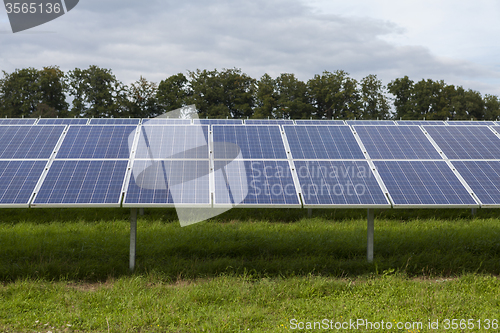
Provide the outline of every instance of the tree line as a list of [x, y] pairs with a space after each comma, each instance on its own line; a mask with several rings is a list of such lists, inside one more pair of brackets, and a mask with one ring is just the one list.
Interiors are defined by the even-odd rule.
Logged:
[[340, 70], [318, 74], [306, 82], [301, 81], [293, 73], [284, 73], [274, 78], [266, 74], [257, 80], [244, 73], [240, 69], [202, 70], [188, 71], [187, 75], [180, 73], [170, 76], [159, 83], [151, 82], [142, 77], [128, 86], [117, 79], [111, 70], [93, 65], [86, 69], [76, 68], [65, 73], [57, 66], [45, 67], [41, 70], [33, 68], [16, 69], [13, 73], [3, 72], [3, 77], [0, 81], [0, 117], [155, 117], [169, 111], [188, 105], [195, 104], [201, 118], [227, 118], [356, 119], [419, 119], [438, 120], [455, 119], [496, 120], [500, 118], [500, 99], [496, 96], [487, 94], [483, 96], [477, 91], [447, 84], [443, 81], [423, 80], [416, 82], [406, 77], [394, 79], [386, 86], [374, 75], [369, 75], [359, 81], [349, 76], [347, 72]]

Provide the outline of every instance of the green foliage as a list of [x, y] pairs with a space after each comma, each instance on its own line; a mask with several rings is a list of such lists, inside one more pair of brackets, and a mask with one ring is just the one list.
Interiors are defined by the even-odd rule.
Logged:
[[358, 82], [354, 79], [349, 77], [348, 73], [340, 69], [333, 73], [325, 71], [322, 75], [317, 75], [312, 79], [308, 81], [309, 93], [312, 101], [316, 109], [316, 118], [323, 119], [358, 119], [363, 118], [362, 113], [362, 104], [361, 95], [358, 86]]
[[276, 81], [270, 76], [268, 74], [264, 74], [257, 83], [256, 98], [256, 106], [252, 117], [258, 119], [276, 118], [278, 105], [278, 99], [276, 85]]
[[17, 70], [10, 74], [3, 71], [4, 78], [0, 80], [0, 116], [15, 117], [54, 117], [59, 114], [66, 115], [68, 106], [65, 100], [65, 93], [67, 88], [63, 79], [65, 74], [56, 66], [44, 67], [41, 71], [34, 68], [28, 68]]
[[173, 75], [166, 79], [161, 81], [158, 87], [157, 94], [157, 99], [160, 109], [163, 113], [177, 109], [187, 105], [187, 98], [192, 95], [188, 85], [188, 80], [183, 73], [177, 73], [179, 74]]
[[254, 104], [255, 80], [242, 72], [238, 69], [226, 69], [220, 72], [216, 70], [210, 71], [199, 69], [193, 72], [189, 72], [190, 82], [190, 88], [192, 95], [188, 100], [188, 104], [196, 104], [200, 118], [246, 118], [252, 115]]
[[414, 87], [414, 82], [407, 77], [409, 76], [405, 76], [402, 78], [398, 78], [392, 81], [388, 85], [388, 91], [394, 96], [394, 105], [396, 112], [394, 117], [397, 119], [401, 118], [406, 120], [419, 119], [417, 114], [414, 112], [414, 108], [412, 96]]
[[[200, 117], [241, 119], [248, 118], [263, 119], [267, 118], [318, 119], [378, 119], [477, 120], [500, 120], [500, 102], [497, 96], [489, 95], [482, 96], [480, 92], [428, 79], [415, 82], [407, 76], [393, 80], [385, 87], [376, 75], [371, 74], [358, 81], [342, 70], [331, 72], [325, 71], [304, 83], [292, 73], [283, 73], [275, 78], [266, 73], [257, 81], [236, 68], [219, 70], [201, 70], [189, 71], [187, 76], [181, 73], [170, 76], [159, 83], [150, 82], [141, 76], [136, 82], [126, 85], [116, 79], [111, 70], [93, 65], [86, 69], [75, 69], [65, 74], [57, 67], [46, 67], [41, 70], [26, 68], [10, 73], [3, 72], [3, 77], [0, 81], [0, 117], [69, 117], [73, 116], [94, 117], [155, 117], [169, 111], [193, 104], [197, 107]], [[67, 96], [72, 98], [72, 109], [68, 111]]]
[[66, 77], [69, 87], [69, 92], [73, 99], [73, 105], [72, 112], [79, 116], [93, 118], [108, 117], [113, 116], [118, 117], [123, 116], [120, 111], [118, 100], [124, 92], [124, 87], [116, 78], [112, 73], [110, 69], [105, 69], [92, 65], [87, 69], [83, 70], [78, 68], [68, 72]]
[[362, 119], [377, 119], [382, 120], [390, 118], [390, 107], [387, 99], [385, 95], [383, 90], [384, 88], [381, 81], [374, 75], [369, 75], [361, 80], [361, 90], [362, 108], [363, 110], [362, 115]]
[[121, 100], [121, 104], [125, 106], [125, 112], [132, 117], [145, 118], [151, 117], [152, 118], [157, 116], [163, 113], [163, 109], [158, 104], [158, 87], [156, 83], [147, 81], [146, 79], [141, 76], [139, 80], [131, 84], [128, 88], [126, 94], [127, 99]]
[[[82, 209], [4, 209], [0, 222], [0, 331], [5, 332], [242, 332], [289, 332], [292, 318], [300, 322], [312, 322], [327, 318], [336, 321], [363, 319], [373, 322], [423, 322], [423, 333], [429, 321], [459, 318], [479, 320], [498, 320], [500, 287], [498, 258], [500, 230], [497, 210], [480, 210], [474, 219], [467, 210], [377, 210], [375, 223], [375, 263], [366, 263], [366, 210], [314, 210], [314, 218], [306, 218], [307, 210], [287, 209], [233, 209], [211, 221], [182, 228], [177, 223], [174, 209], [148, 209], [138, 222], [137, 271], [133, 274], [128, 272], [129, 211], [125, 209], [86, 210]], [[476, 329], [471, 331], [497, 331]]]

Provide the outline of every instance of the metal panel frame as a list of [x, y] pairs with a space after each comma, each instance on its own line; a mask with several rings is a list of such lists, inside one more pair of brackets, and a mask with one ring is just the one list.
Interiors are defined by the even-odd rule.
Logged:
[[[66, 126], [73, 125], [79, 125], [81, 126], [88, 125], [90, 118], [38, 118], [36, 124], [38, 126], [57, 125], [62, 125]], [[65, 120], [68, 119], [85, 119], [87, 123], [83, 124], [84, 123], [80, 124], [58, 123], [53, 123], [41, 124], [40, 121], [45, 120]]]
[[497, 204], [484, 204], [480, 199], [476, 193], [475, 195], [475, 193], [467, 182], [459, 172], [453, 164], [455, 162], [499, 162], [500, 164], [500, 159], [470, 159], [466, 160], [460, 159], [450, 159], [452, 160], [448, 160], [448, 162], [456, 173], [460, 175], [460, 179], [466, 184], [471, 193], [475, 199], [479, 204], [481, 209], [482, 208], [488, 209], [495, 208], [500, 208], [500, 202]]
[[[392, 208], [392, 201], [388, 197], [386, 188], [372, 161], [367, 159], [299, 159], [293, 161], [296, 161], [303, 161], [326, 162], [367, 162], [370, 171], [377, 182], [381, 191], [385, 196], [386, 204], [306, 204], [303, 199], [303, 208], [308, 208], [364, 208]], [[302, 197], [303, 195], [302, 190], [300, 193]], [[298, 180], [298, 175], [296, 175]], [[301, 188], [299, 183], [300, 190]]]
[[309, 120], [301, 119], [299, 120], [295, 120], [295, 125], [300, 126], [316, 126], [333, 125], [340, 126], [342, 125], [347, 126], [346, 122], [343, 120], [317, 120], [319, 119], [313, 120]]
[[[137, 126], [141, 124], [143, 118], [89, 118], [87, 125], [92, 126]], [[100, 123], [102, 124], [97, 123], [97, 124], [92, 123], [92, 119], [93, 121], [95, 119], [104, 119], [108, 120], [117, 119], [137, 119], [138, 121], [138, 123], [137, 124], [133, 123], [125, 124], [121, 123], [115, 124], [109, 123], [111, 124], [105, 123]], [[83, 125], [78, 125], [81, 126], [85, 126]]]
[[346, 125], [353, 126], [395, 126], [397, 125], [395, 121], [391, 120], [345, 120]]
[[[213, 165], [211, 162], [212, 149], [211, 148], [211, 125], [197, 124], [179, 124], [177, 125], [173, 124], [157, 125], [159, 124], [148, 125], [147, 124], [137, 126], [136, 135], [134, 139], [133, 149], [130, 156], [130, 160], [127, 172], [124, 181], [122, 191], [122, 202], [121, 206], [124, 208], [201, 208], [212, 208], [212, 186], [210, 179], [213, 169]], [[197, 161], [207, 161], [209, 166], [209, 196], [208, 204], [188, 203], [125, 203], [128, 195], [128, 189], [132, 175], [133, 164], [137, 161], [188, 161], [192, 162]], [[142, 127], [149, 127], [163, 127], [192, 126], [207, 127], [208, 138], [207, 147], [208, 153], [207, 158], [193, 158], [189, 159], [185, 158], [136, 158], [139, 140], [142, 133]]]
[[[292, 177], [292, 182], [295, 188], [295, 195], [297, 199], [298, 204], [261, 204], [257, 203], [255, 204], [241, 203], [237, 204], [219, 203], [216, 202], [215, 191], [215, 172], [210, 173], [213, 175], [214, 183], [213, 208], [301, 208], [303, 207], [300, 195], [298, 190], [301, 186], [297, 187], [296, 181], [294, 175], [294, 171], [290, 162], [288, 159], [236, 159], [230, 161], [247, 162], [283, 162], [287, 163], [290, 169], [290, 173]], [[213, 159], [213, 164], [217, 161], [229, 161], [226, 159]]]
[[[458, 180], [464, 188], [469, 194], [476, 203], [477, 204], [472, 205], [466, 204], [462, 205], [434, 204], [397, 204], [392, 197], [391, 193], [387, 190], [387, 195], [390, 199], [393, 208], [397, 209], [420, 208], [479, 208], [480, 204], [477, 199], [477, 197], [468, 185], [455, 169], [449, 162], [449, 160], [439, 159], [429, 159], [411, 160], [395, 159], [391, 160], [385, 159], [378, 159], [376, 160], [372, 160], [372, 163], [376, 161], [389, 162], [444, 162], [448, 167], [452, 173], [456, 176]], [[385, 181], [384, 184], [385, 187]]]
[[399, 126], [408, 126], [412, 125], [419, 126], [446, 126], [446, 122], [445, 121], [437, 120], [396, 120], [395, 123]]
[[[34, 194], [39, 183], [41, 178], [45, 171], [48, 163], [47, 163], [42, 171], [38, 180], [26, 203], [18, 204], [4, 204], [0, 203], [0, 209], [3, 208], [30, 208], [30, 205], [34, 197]], [[45, 161], [49, 161], [46, 159], [0, 159], [1, 162], [34, 162], [38, 161], [42, 162]]]
[[120, 192], [119, 198], [116, 203], [34, 203], [44, 182], [54, 162], [58, 162], [73, 161], [77, 162], [90, 161], [128, 161], [127, 168], [128, 168], [130, 164], [130, 159], [120, 158], [122, 159], [105, 159], [101, 158], [93, 159], [56, 159], [54, 158], [48, 162], [45, 173], [41, 177], [37, 186], [35, 195], [33, 195], [30, 205], [31, 208], [80, 208], [84, 207], [89, 208], [117, 208], [121, 207], [121, 203], [123, 196], [123, 184], [126, 179], [127, 170], [125, 170], [124, 178]]
[[[276, 162], [288, 162], [289, 167], [297, 198], [298, 204], [292, 204], [288, 205], [280, 204], [248, 204], [242, 203], [236, 204], [216, 203], [215, 192], [215, 162], [220, 161], [229, 160], [227, 159], [215, 158], [215, 154], [211, 153], [212, 167], [211, 175], [213, 180], [213, 208], [302, 208], [302, 201], [299, 193], [300, 186], [297, 186], [297, 180], [295, 172], [295, 168], [291, 160], [291, 156], [290, 151], [284, 130], [282, 125], [274, 124], [260, 124], [258, 125], [249, 125], [252, 126], [269, 126], [276, 127], [279, 129], [283, 146], [285, 150], [286, 158], [282, 159], [249, 158], [235, 159], [236, 161], [247, 162], [260, 161], [267, 162], [265, 161]], [[213, 131], [210, 137], [210, 144], [213, 148]], [[233, 125], [216, 125], [219, 126], [235, 126]]]
[[[125, 203], [128, 195], [128, 189], [132, 175], [132, 169], [135, 162], [140, 161], [152, 161], [152, 159], [140, 159], [133, 159], [130, 164], [129, 163], [130, 168], [125, 176], [125, 180], [123, 186], [123, 194], [122, 207], [125, 208], [186, 208], [212, 208], [212, 201], [210, 189], [210, 180], [209, 183], [209, 199], [207, 204], [193, 203]], [[199, 161], [208, 162], [209, 168], [209, 173], [211, 167], [209, 159], [154, 159], [153, 161], [159, 162], [170, 161], [183, 161], [194, 162]], [[210, 177], [210, 173], [206, 176]]]

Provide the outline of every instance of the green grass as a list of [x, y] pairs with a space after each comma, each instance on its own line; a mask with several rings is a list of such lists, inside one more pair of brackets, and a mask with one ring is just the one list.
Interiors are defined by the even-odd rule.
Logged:
[[137, 268], [134, 274], [128, 272], [129, 230], [129, 211], [122, 209], [86, 210], [70, 209], [32, 210], [3, 210], [0, 227], [0, 331], [13, 332], [83, 331], [114, 332], [290, 332], [290, 320], [294, 318], [300, 322], [365, 318], [371, 321], [422, 321], [426, 326], [428, 320], [465, 319], [500, 319], [500, 222], [497, 210], [479, 210], [476, 217], [471, 217], [470, 210], [377, 211], [375, 223], [375, 262], [366, 262], [366, 210], [315, 210], [311, 219], [304, 210], [232, 210], [210, 221], [183, 228], [179, 227], [174, 210], [148, 210], [138, 221]]

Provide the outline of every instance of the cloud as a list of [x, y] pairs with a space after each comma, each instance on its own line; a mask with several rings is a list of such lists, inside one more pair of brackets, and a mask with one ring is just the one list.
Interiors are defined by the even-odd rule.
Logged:
[[294, 73], [304, 81], [324, 71], [345, 70], [358, 79], [370, 74], [376, 74], [386, 83], [395, 78], [407, 75], [416, 80], [423, 78], [444, 79], [447, 83], [480, 87], [489, 93], [500, 94], [496, 87], [500, 76], [499, 72], [468, 61], [438, 57], [425, 47], [392, 44], [387, 38], [405, 32], [401, 27], [389, 21], [320, 13], [298, 1], [269, 0], [245, 1], [216, 0], [212, 1], [152, 1], [144, 2], [111, 0], [106, 2], [90, 0], [81, 3], [73, 10], [59, 19], [33, 30], [57, 32], [52, 34], [0, 34], [0, 69], [8, 71], [29, 66], [40, 68], [47, 65], [60, 65], [63, 70], [86, 67], [92, 64], [112, 69], [117, 78], [127, 83], [137, 80], [140, 75], [157, 82], [171, 75], [189, 70], [237, 67], [257, 79], [266, 72], [275, 77], [283, 72]]

